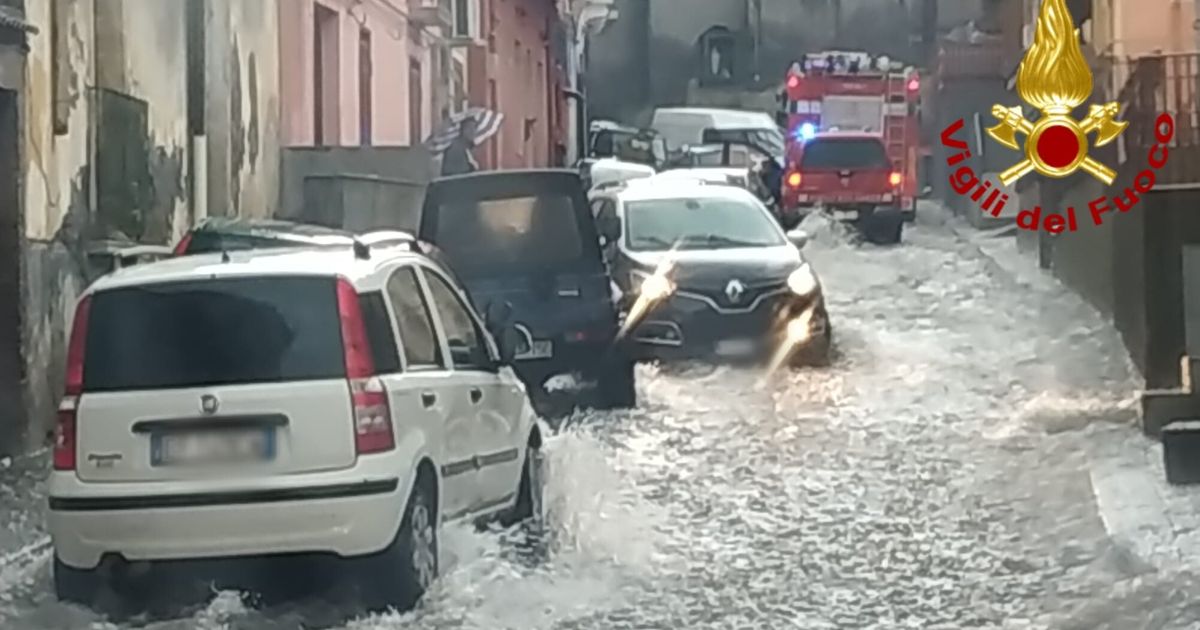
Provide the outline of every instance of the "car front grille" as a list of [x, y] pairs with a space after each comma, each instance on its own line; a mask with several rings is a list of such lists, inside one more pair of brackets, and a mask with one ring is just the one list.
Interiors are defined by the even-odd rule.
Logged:
[[750, 312], [763, 307], [769, 300], [781, 295], [786, 295], [788, 290], [785, 283], [777, 283], [753, 285], [748, 283], [744, 285], [741, 292], [731, 297], [731, 293], [727, 291], [728, 284], [717, 286], [682, 286], [677, 289], [676, 296], [681, 299], [690, 299], [705, 303], [719, 312]]

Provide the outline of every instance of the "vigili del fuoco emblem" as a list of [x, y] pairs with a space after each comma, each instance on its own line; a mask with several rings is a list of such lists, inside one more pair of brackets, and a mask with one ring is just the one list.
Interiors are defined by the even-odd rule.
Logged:
[[1041, 115], [1034, 123], [1024, 118], [1021, 107], [993, 106], [992, 113], [1000, 122], [986, 131], [999, 143], [1016, 150], [1023, 150], [1017, 141], [1017, 133], [1023, 133], [1025, 158], [999, 175], [1001, 183], [1008, 186], [1033, 171], [1048, 177], [1063, 178], [1081, 169], [1109, 186], [1117, 176], [1114, 170], [1088, 155], [1088, 134], [1096, 132], [1095, 146], [1102, 146], [1117, 138], [1129, 124], [1115, 119], [1121, 106], [1115, 102], [1091, 106], [1089, 113], [1081, 122], [1071, 117], [1072, 110], [1085, 102], [1093, 91], [1093, 76], [1081, 50], [1080, 37], [1064, 0], [1043, 0], [1032, 45], [1019, 66], [1017, 77], [1017, 91], [1021, 100], [1040, 111]]

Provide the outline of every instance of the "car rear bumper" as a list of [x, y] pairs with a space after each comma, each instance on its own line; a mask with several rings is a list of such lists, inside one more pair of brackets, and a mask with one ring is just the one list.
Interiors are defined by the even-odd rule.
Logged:
[[80, 484], [71, 473], [54, 473], [55, 477], [69, 477], [51, 485], [85, 487], [89, 492], [51, 495], [48, 524], [58, 558], [68, 566], [79, 569], [94, 569], [105, 557], [115, 555], [130, 561], [180, 560], [250, 557], [278, 554], [316, 553], [350, 557], [375, 553], [388, 545], [398, 530], [406, 489], [403, 479], [383, 476], [324, 482], [265, 489], [258, 488], [223, 492], [158, 493], [144, 486], [142, 492], [134, 493], [128, 484], [105, 484], [119, 487], [97, 491], [98, 484]]

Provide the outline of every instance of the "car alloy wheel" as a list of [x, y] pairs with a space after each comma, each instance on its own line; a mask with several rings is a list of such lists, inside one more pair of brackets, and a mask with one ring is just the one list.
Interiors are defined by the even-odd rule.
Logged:
[[527, 489], [529, 501], [529, 518], [540, 527], [545, 516], [544, 503], [545, 462], [541, 449], [530, 448], [525, 463], [525, 475], [527, 480]]
[[434, 520], [431, 516], [428, 506], [423, 502], [418, 502], [413, 507], [410, 519], [410, 533], [413, 571], [417, 584], [421, 591], [427, 590], [437, 576], [437, 552]]

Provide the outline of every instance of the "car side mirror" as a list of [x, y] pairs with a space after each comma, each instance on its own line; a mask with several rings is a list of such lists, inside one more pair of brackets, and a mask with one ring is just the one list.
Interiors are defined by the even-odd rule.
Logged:
[[807, 244], [809, 240], [809, 236], [806, 231], [799, 229], [795, 229], [788, 232], [787, 235], [788, 240], [796, 247], [800, 249], [804, 248]]
[[933, 190], [932, 186], [925, 186], [920, 193], [919, 198], [923, 199], [927, 199], [932, 196]]

